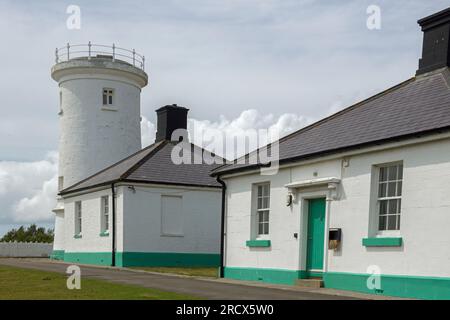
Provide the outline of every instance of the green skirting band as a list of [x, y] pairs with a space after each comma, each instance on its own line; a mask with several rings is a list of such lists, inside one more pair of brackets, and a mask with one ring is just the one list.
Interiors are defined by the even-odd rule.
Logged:
[[[169, 253], [147, 252], [117, 252], [115, 256], [115, 265], [121, 267], [141, 266], [170, 267], [182, 266], [189, 267], [216, 267], [220, 265], [220, 254], [188, 253]], [[87, 264], [104, 265], [110, 266], [112, 263], [112, 256], [110, 252], [62, 252], [63, 259], [58, 259], [68, 262]]]
[[[450, 299], [450, 278], [438, 277], [412, 276], [388, 275], [380, 275], [379, 288], [377, 288], [377, 281], [373, 276], [366, 274], [328, 272], [322, 274], [325, 288], [329, 288], [354, 291], [371, 294], [411, 298], [426, 299]], [[279, 284], [295, 284], [297, 279], [301, 279], [318, 275], [310, 274], [305, 271], [297, 270], [254, 268], [232, 267], [224, 267], [224, 274], [225, 278], [250, 281], [258, 281]]]
[[57, 260], [64, 260], [64, 250], [53, 250], [51, 256], [50, 254], [50, 259]]
[[324, 279], [325, 287], [362, 292], [365, 293], [421, 299], [450, 299], [450, 278], [438, 277], [409, 276], [387, 275], [380, 275], [380, 288], [369, 289], [367, 284], [368, 278], [372, 288], [376, 282], [372, 275], [370, 280], [370, 274], [341, 273], [329, 272], [324, 274]]
[[255, 281], [259, 281], [268, 283], [283, 284], [293, 285], [299, 279], [306, 278], [307, 275], [305, 271], [297, 270], [299, 271], [292, 270], [276, 269], [254, 268], [224, 267], [224, 277], [238, 280]]

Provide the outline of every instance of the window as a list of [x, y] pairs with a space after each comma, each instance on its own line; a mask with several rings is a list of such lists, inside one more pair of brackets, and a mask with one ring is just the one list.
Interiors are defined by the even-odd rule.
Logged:
[[77, 235], [81, 234], [82, 230], [82, 205], [81, 201], [76, 201], [75, 204], [75, 235]]
[[266, 184], [258, 185], [257, 188], [257, 210], [256, 214], [257, 222], [257, 235], [265, 235], [269, 234], [269, 219], [270, 197], [270, 184]]
[[161, 231], [162, 235], [183, 236], [183, 226], [182, 203], [182, 196], [161, 196]]
[[101, 231], [103, 232], [107, 232], [109, 229], [109, 196], [102, 196], [101, 199]]
[[103, 105], [105, 106], [109, 106], [113, 105], [113, 101], [114, 91], [113, 89], [103, 89]]
[[401, 202], [403, 173], [403, 164], [393, 164], [385, 166], [379, 167], [378, 191], [377, 202], [379, 220], [378, 221], [378, 231], [393, 230], [400, 230], [400, 224]]

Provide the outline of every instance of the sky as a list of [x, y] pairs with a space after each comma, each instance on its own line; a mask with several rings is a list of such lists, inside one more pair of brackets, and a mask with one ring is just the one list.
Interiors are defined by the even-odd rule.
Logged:
[[[68, 43], [82, 43], [115, 44], [121, 47], [135, 49], [146, 56], [146, 70], [149, 75], [149, 85], [143, 89], [141, 104], [143, 145], [149, 145], [154, 139], [155, 109], [163, 105], [176, 103], [189, 108], [189, 124], [231, 132], [244, 132], [248, 128], [278, 128], [284, 135], [409, 78], [414, 75], [421, 52], [422, 34], [416, 20], [448, 7], [448, 1], [398, 0], [394, 1], [336, 0], [227, 0], [65, 1], [14, 1], [0, 0], [0, 37], [2, 45], [0, 52], [0, 92], [2, 97], [0, 124], [0, 235], [17, 225], [35, 223], [52, 228], [54, 217], [51, 211], [56, 195], [58, 147], [58, 85], [50, 78], [50, 70], [55, 61], [54, 50]], [[81, 10], [81, 29], [69, 30], [65, 24], [69, 16], [66, 12], [68, 5], [78, 5]], [[381, 29], [367, 29], [367, 8], [371, 5], [379, 5], [381, 16]]]

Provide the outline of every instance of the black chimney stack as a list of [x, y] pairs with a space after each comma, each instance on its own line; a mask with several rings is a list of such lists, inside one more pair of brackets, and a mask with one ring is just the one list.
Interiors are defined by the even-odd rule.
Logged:
[[417, 75], [432, 71], [441, 68], [450, 66], [450, 44], [449, 40], [450, 34], [450, 8], [446, 9], [424, 18], [420, 19], [418, 22], [424, 32], [423, 41], [422, 57], [419, 61], [419, 68], [416, 73]]
[[187, 129], [187, 114], [189, 109], [174, 104], [164, 106], [156, 110], [157, 116], [157, 129], [155, 143], [163, 140], [171, 140], [172, 133], [177, 129]]

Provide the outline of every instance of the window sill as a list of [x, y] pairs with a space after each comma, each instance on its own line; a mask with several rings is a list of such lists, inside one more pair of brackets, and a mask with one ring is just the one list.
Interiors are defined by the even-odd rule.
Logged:
[[114, 107], [104, 106], [102, 106], [101, 110], [108, 111], [118, 111], [118, 109]]
[[377, 238], [363, 238], [362, 241], [362, 245], [366, 247], [398, 247], [402, 245], [402, 237], [381, 237]]
[[75, 234], [74, 237], [75, 239], [79, 239], [83, 237], [82, 236], [81, 234]]
[[270, 247], [271, 245], [271, 241], [269, 240], [250, 240], [246, 241], [246, 246], [249, 247]]
[[109, 231], [106, 231], [102, 232], [99, 234], [101, 238], [102, 237], [108, 237], [109, 235]]

